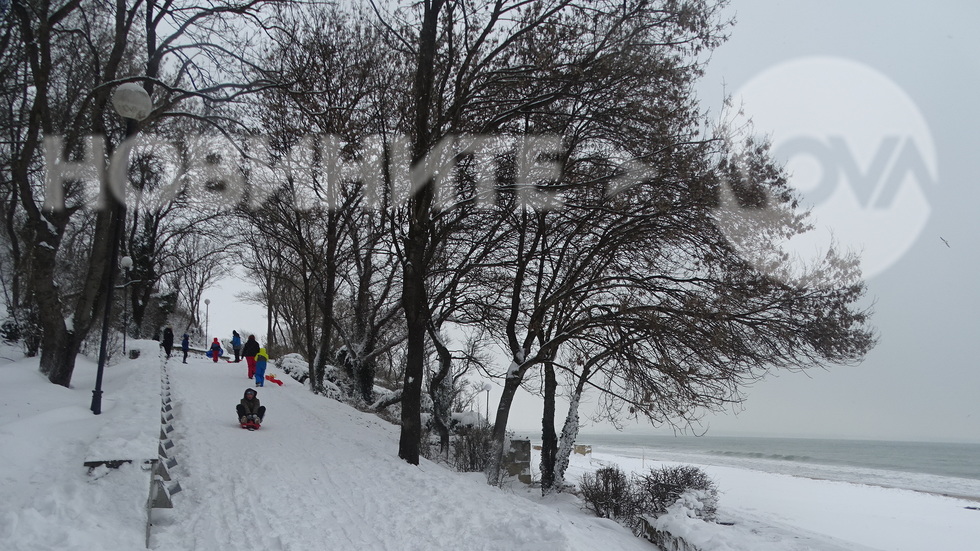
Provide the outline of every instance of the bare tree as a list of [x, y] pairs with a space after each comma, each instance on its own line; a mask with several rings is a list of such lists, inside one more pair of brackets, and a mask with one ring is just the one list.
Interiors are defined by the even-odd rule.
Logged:
[[[177, 292], [179, 302], [191, 316], [190, 324], [195, 328], [195, 332], [206, 339], [210, 337], [203, 334], [203, 325], [200, 314], [204, 292], [218, 282], [231, 274], [231, 265], [228, 261], [229, 254], [227, 242], [223, 241], [220, 234], [216, 236], [193, 232], [183, 233], [171, 245], [172, 249], [169, 253], [172, 263], [158, 275], [160, 279], [168, 289]], [[144, 298], [133, 298], [135, 312], [136, 300], [147, 300]], [[138, 272], [133, 277], [140, 277]]]
[[[128, 3], [124, 0], [106, 4], [81, 0], [37, 4], [15, 0], [11, 2], [11, 17], [3, 19], [9, 38], [23, 44], [16, 66], [17, 81], [31, 90], [17, 110], [15, 124], [22, 129], [10, 151], [10, 179], [18, 188], [18, 196], [24, 217], [24, 250], [29, 250], [30, 300], [36, 304], [42, 335], [40, 370], [54, 383], [68, 386], [72, 377], [76, 353], [108, 298], [101, 290], [111, 286], [117, 267], [110, 261], [119, 236], [124, 212], [105, 188], [100, 191], [103, 202], [114, 207], [97, 210], [89, 247], [91, 252], [76, 272], [83, 274], [81, 290], [68, 303], [56, 283], [58, 259], [66, 226], [87, 201], [77, 180], [57, 182], [68, 201], [64, 209], [45, 205], [40, 167], [42, 163], [42, 137], [61, 136], [70, 155], [83, 151], [86, 135], [109, 136], [110, 153], [125, 135], [131, 135], [140, 128], [134, 125], [125, 131], [106, 109], [114, 87], [126, 81], [139, 81], [156, 97], [154, 113], [142, 125], [175, 114], [173, 110], [190, 98], [203, 103], [228, 100], [255, 87], [254, 83], [216, 81], [218, 67], [199, 64], [198, 59], [218, 60], [232, 56], [247, 65], [243, 50], [222, 44], [221, 36], [238, 37], [223, 21], [224, 16], [233, 14], [247, 19], [236, 22], [238, 31], [265, 1], [213, 3], [207, 7], [151, 0]], [[184, 116], [209, 119], [185, 110]], [[95, 164], [102, 158], [92, 154]]]
[[[266, 184], [269, 189], [289, 190], [269, 195], [270, 205], [247, 215], [268, 239], [277, 240], [304, 266], [287, 272], [310, 277], [296, 287], [306, 298], [302, 304], [316, 303], [296, 329], [302, 330], [305, 354], [310, 364], [314, 391], [322, 391], [325, 368], [341, 348], [343, 364], [354, 382], [348, 389], [371, 404], [376, 361], [402, 339], [390, 327], [401, 311], [392, 301], [392, 289], [397, 281], [387, 215], [382, 209], [371, 209], [361, 187], [341, 185], [334, 177], [324, 145], [311, 136], [347, 140], [342, 146], [343, 155], [354, 154], [367, 134], [384, 134], [387, 124], [383, 114], [390, 93], [386, 69], [392, 65], [379, 45], [378, 33], [354, 15], [331, 7], [320, 10], [299, 8], [297, 14], [287, 13], [281, 23], [281, 32], [274, 35], [276, 46], [264, 69], [270, 81], [277, 82], [257, 102], [264, 133], [271, 136], [269, 148], [282, 162], [281, 167], [301, 166], [288, 177]], [[288, 209], [303, 211], [304, 231], [285, 214]], [[319, 154], [320, 172], [307, 170]], [[300, 195], [310, 199], [312, 204], [300, 205]]]
[[[644, 95], [601, 113], [591, 112], [589, 98], [628, 98], [628, 87], [641, 85], [631, 70], [650, 60], [644, 52], [671, 50], [699, 51], [718, 42], [711, 9], [698, 3], [596, 2], [583, 5], [563, 0], [535, 3], [501, 1], [490, 4], [429, 0], [400, 11], [386, 13], [374, 6], [392, 49], [411, 61], [414, 74], [405, 130], [412, 140], [412, 161], [419, 167], [446, 135], [469, 133], [518, 133], [575, 130], [587, 134], [594, 129], [622, 128], [620, 135], [640, 129], [616, 123], [616, 111], [627, 115], [633, 108], [644, 112], [678, 105], [667, 96], [647, 106], [637, 104]], [[408, 347], [398, 456], [413, 464], [418, 461], [421, 383], [424, 374], [426, 333], [432, 308], [427, 286], [430, 263], [444, 245], [433, 226], [434, 186], [432, 179], [413, 182], [418, 187], [409, 200], [405, 218], [403, 300], [407, 321]], [[655, 68], [681, 58], [678, 52], [653, 59]], [[690, 77], [679, 73], [677, 87], [690, 82]], [[525, 194], [536, 195], [535, 191], [524, 189]]]

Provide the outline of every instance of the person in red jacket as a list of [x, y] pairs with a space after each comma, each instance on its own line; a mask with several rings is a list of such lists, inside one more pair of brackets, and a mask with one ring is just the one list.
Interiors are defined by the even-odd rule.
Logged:
[[248, 369], [248, 376], [251, 380], [255, 377], [256, 363], [256, 356], [259, 352], [260, 348], [259, 344], [256, 340], [254, 335], [249, 335], [244, 345], [243, 345], [241, 353], [245, 357]]
[[210, 347], [211, 357], [214, 363], [217, 363], [221, 354], [223, 353], [220, 343], [217, 337], [215, 337]]

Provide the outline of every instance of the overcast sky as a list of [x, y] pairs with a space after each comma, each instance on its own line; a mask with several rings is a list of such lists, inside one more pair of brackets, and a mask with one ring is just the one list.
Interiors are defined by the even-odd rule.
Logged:
[[[958, 441], [980, 442], [980, 363], [978, 359], [980, 300], [980, 219], [978, 215], [980, 160], [980, 39], [974, 28], [980, 17], [980, 1], [811, 1], [735, 0], [729, 11], [738, 18], [730, 40], [715, 52], [699, 93], [703, 104], [717, 114], [725, 93], [737, 94], [759, 131], [769, 134], [784, 154], [799, 187], [812, 202], [821, 229], [866, 254], [865, 266], [880, 342], [861, 366], [771, 377], [749, 389], [744, 408], [738, 415], [715, 415], [704, 419], [708, 434]], [[211, 333], [230, 336], [231, 328], [253, 327], [264, 334], [264, 320], [229, 306], [233, 293], [228, 285], [211, 300]], [[540, 432], [540, 408], [536, 400], [521, 399], [510, 427]], [[650, 429], [630, 424], [629, 431]], [[500, 393], [491, 392], [492, 408]]]
[[[741, 414], [707, 417], [708, 433], [980, 442], [980, 276], [980, 184], [980, 38], [974, 28], [980, 17], [980, 3], [971, 1], [810, 1], [734, 0], [731, 9], [738, 21], [728, 42], [714, 53], [700, 93], [705, 106], [716, 106], [725, 93], [747, 92], [742, 103], [760, 131], [768, 131], [776, 145], [803, 136], [811, 148], [795, 148], [788, 164], [801, 189], [821, 201], [813, 207], [839, 240], [863, 243], [870, 298], [875, 301], [875, 322], [881, 341], [861, 366], [774, 377], [751, 388]], [[836, 179], [819, 170], [835, 166]]]

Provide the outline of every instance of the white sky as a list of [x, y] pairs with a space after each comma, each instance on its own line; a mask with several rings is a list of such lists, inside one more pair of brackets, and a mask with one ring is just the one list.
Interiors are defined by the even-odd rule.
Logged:
[[[876, 301], [874, 322], [880, 332], [880, 343], [861, 366], [813, 373], [811, 378], [791, 374], [760, 384], [751, 393], [743, 414], [711, 420], [712, 431], [750, 432], [806, 436], [819, 435], [867, 438], [980, 441], [980, 415], [975, 413], [980, 380], [975, 346], [980, 304], [976, 273], [980, 258], [980, 219], [975, 215], [980, 193], [976, 183], [978, 165], [976, 128], [980, 120], [976, 98], [980, 77], [977, 71], [980, 41], [972, 25], [980, 16], [980, 3], [949, 0], [926, 5], [909, 1], [734, 2], [738, 20], [731, 40], [716, 52], [704, 85], [735, 90], [775, 65], [813, 56], [827, 56], [860, 64], [886, 77], [906, 94], [923, 117], [935, 149], [938, 178], [934, 185], [921, 185], [929, 213], [925, 225], [904, 254], [869, 281], [869, 295]], [[822, 95], [842, 104], [841, 109], [856, 124], [837, 128], [855, 143], [869, 134], [867, 115], [876, 105], [857, 110], [838, 89], [847, 85], [837, 83], [838, 88], [811, 95], [816, 101]], [[915, 225], [913, 216], [898, 212], [898, 220], [882, 224], [880, 236], [869, 238], [868, 248], [892, 241], [897, 249], [906, 245], [899, 237], [902, 224]], [[897, 133], [892, 122], [911, 115], [902, 111], [880, 124], [882, 134]], [[927, 137], [912, 129], [912, 138], [925, 152]], [[884, 88], [881, 101], [894, 102]], [[758, 106], [760, 112], [778, 107]], [[860, 97], [862, 87], [850, 92]]]
[[[976, 214], [980, 191], [975, 178], [980, 172], [980, 105], [978, 101], [980, 40], [973, 27], [980, 18], [980, 2], [946, 0], [926, 5], [910, 1], [734, 1], [730, 9], [738, 18], [730, 40], [715, 52], [699, 93], [704, 105], [718, 114], [723, 96], [748, 86], [757, 96], [770, 98], [761, 106], [745, 102], [750, 115], [778, 143], [786, 127], [825, 143], [830, 135], [842, 137], [859, 170], [867, 172], [887, 135], [916, 145], [936, 181], [904, 181], [899, 199], [881, 208], [846, 213], [838, 238], [847, 225], [865, 226], [864, 249], [884, 259], [870, 269], [869, 300], [874, 300], [880, 343], [861, 366], [773, 377], [753, 387], [741, 413], [706, 418], [711, 435], [727, 434], [980, 442], [980, 412], [976, 407], [980, 383], [976, 346], [980, 300], [976, 274], [980, 261], [980, 218]], [[231, 329], [249, 327], [264, 335], [264, 313], [256, 307], [232, 306], [235, 285], [211, 293], [211, 334], [230, 337]], [[541, 414], [537, 400], [520, 399], [512, 417], [511, 427], [538, 434]], [[773, 70], [785, 66], [813, 68], [823, 79], [802, 90]], [[840, 203], [832, 199], [815, 206], [826, 220]], [[792, 166], [804, 185], [807, 157]], [[837, 191], [854, 191], [845, 176], [839, 177]], [[770, 99], [784, 90], [790, 95], [784, 105]], [[816, 58], [830, 61], [829, 65], [807, 65]], [[491, 407], [495, 407], [499, 392], [491, 391]], [[793, 110], [804, 114], [787, 123]], [[845, 73], [843, 67], [857, 67], [856, 73]], [[628, 430], [650, 430], [640, 425]], [[480, 412], [486, 407], [481, 393]]]
[[[935, 149], [936, 185], [921, 186], [928, 213], [920, 232], [906, 231], [922, 213], [921, 207], [904, 212], [895, 207], [863, 212], [873, 231], [865, 249], [893, 250], [895, 259], [868, 280], [870, 299], [875, 301], [875, 322], [881, 341], [862, 365], [801, 374], [784, 374], [753, 386], [740, 414], [711, 416], [705, 420], [711, 435], [727, 434], [980, 442], [980, 412], [976, 407], [980, 386], [980, 368], [976, 346], [980, 305], [977, 270], [980, 265], [980, 189], [976, 181], [980, 168], [980, 116], [978, 59], [980, 40], [973, 27], [980, 18], [980, 2], [945, 0], [927, 5], [910, 1], [791, 1], [733, 0], [730, 10], [738, 19], [730, 40], [715, 52], [699, 93], [705, 106], [717, 113], [721, 100], [776, 67], [818, 57], [856, 64], [892, 83], [892, 88], [852, 79], [864, 85], [847, 90], [848, 83], [829, 77], [786, 101], [804, 111], [803, 121], [786, 122], [787, 105], [744, 105], [758, 125], [788, 126], [814, 124], [810, 137], [825, 140], [828, 134], [839, 134], [848, 141], [861, 170], [868, 170], [873, 152], [881, 143], [874, 135], [902, 135], [891, 123], [915, 121], [906, 106], [895, 106], [894, 89], [903, 92], [922, 116]], [[869, 123], [869, 114], [883, 106], [860, 103], [869, 88], [899, 114]], [[513, 425], [539, 432], [540, 407], [532, 407]], [[795, 83], [763, 78], [754, 82], [757, 88], [793, 89]], [[928, 140], [917, 129], [905, 131], [927, 158]], [[830, 131], [817, 123], [836, 113], [838, 124]], [[875, 216], [883, 218], [880, 229], [875, 229]]]

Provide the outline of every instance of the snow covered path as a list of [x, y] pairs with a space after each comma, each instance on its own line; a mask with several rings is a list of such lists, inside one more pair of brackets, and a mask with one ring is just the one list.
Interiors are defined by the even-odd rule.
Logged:
[[277, 549], [294, 551], [318, 549], [384, 550], [443, 549], [521, 549], [532, 550], [646, 549], [651, 547], [611, 521], [585, 516], [566, 495], [547, 502], [531, 499], [521, 490], [501, 490], [487, 486], [483, 474], [458, 474], [425, 460], [417, 467], [397, 459], [398, 428], [332, 400], [313, 395], [300, 384], [270, 368], [286, 384], [281, 387], [271, 384], [257, 390], [259, 399], [268, 409], [262, 429], [252, 432], [239, 428], [233, 409], [249, 384], [245, 365], [194, 361], [185, 365], [172, 359], [168, 366], [175, 407], [173, 456], [180, 463], [173, 473], [185, 491], [176, 495], [174, 510], [155, 514], [151, 548], [163, 550]]

